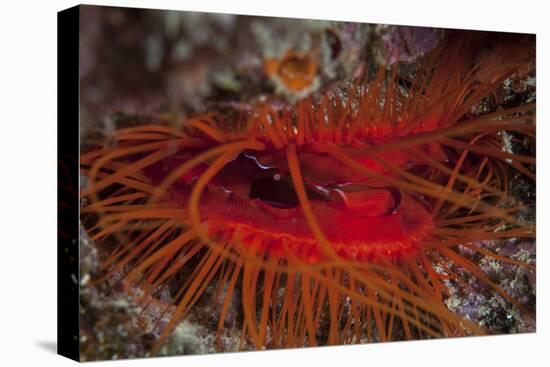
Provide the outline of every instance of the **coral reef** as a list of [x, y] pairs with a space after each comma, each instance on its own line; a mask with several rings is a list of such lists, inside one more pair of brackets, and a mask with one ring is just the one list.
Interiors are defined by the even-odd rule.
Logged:
[[[415, 69], [415, 60], [436, 46], [444, 31], [427, 28], [389, 26], [211, 14], [159, 11], [83, 6], [82, 11], [80, 60], [82, 145], [108, 144], [111, 133], [116, 129], [138, 123], [153, 121], [158, 116], [170, 116], [176, 127], [189, 112], [204, 111], [208, 108], [246, 110], [252, 101], [272, 99], [274, 105], [284, 105], [341, 82], [350, 81], [380, 63], [401, 63], [399, 71], [405, 84]], [[87, 360], [145, 357], [167, 322], [167, 310], [153, 300], [143, 308], [116, 287], [116, 276], [106, 284], [96, 284], [92, 280], [100, 275], [100, 250], [82, 229], [80, 238], [81, 344], [82, 359]], [[220, 338], [216, 339], [219, 305], [211, 304], [208, 296], [217, 288], [213, 284], [204, 294], [187, 318], [178, 324], [160, 354], [165, 355], [212, 353], [217, 350], [232, 351], [254, 348], [240, 338], [239, 321], [243, 319], [239, 294], [234, 293]], [[495, 333], [535, 332], [535, 321], [525, 316], [514, 306], [472, 277], [468, 284], [446, 283], [451, 295], [445, 302], [449, 308]], [[535, 311], [535, 271], [511, 264], [502, 264], [487, 256], [481, 256], [467, 247], [460, 250], [473, 261], [493, 280], [528, 309]], [[505, 92], [483, 101], [469, 113], [473, 115], [535, 101], [535, 74], [531, 72], [505, 82]], [[533, 265], [536, 261], [536, 242], [523, 239], [477, 242], [478, 247]], [[519, 220], [534, 224], [535, 183], [516, 172], [510, 181], [512, 197], [527, 206], [519, 215]], [[503, 151], [534, 156], [535, 139], [518, 137], [504, 131]], [[165, 297], [169, 300], [172, 290], [167, 289]]]

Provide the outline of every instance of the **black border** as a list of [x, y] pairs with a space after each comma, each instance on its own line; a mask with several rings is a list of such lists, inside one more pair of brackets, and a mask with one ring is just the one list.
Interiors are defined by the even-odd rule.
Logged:
[[58, 263], [57, 286], [57, 353], [76, 361], [80, 360], [79, 340], [79, 194], [79, 47], [79, 27], [80, 7], [76, 6], [57, 13], [57, 81], [58, 85], [57, 104], [58, 124], [57, 128], [58, 146], [58, 240], [57, 259]]

